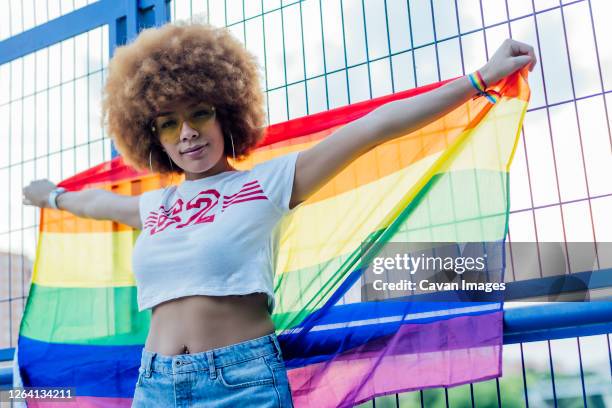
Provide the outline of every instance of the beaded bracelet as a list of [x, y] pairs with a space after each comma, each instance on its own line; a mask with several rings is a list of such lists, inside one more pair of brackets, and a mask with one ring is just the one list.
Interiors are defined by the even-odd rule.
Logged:
[[468, 77], [473, 87], [478, 91], [478, 95], [486, 97], [490, 102], [494, 104], [497, 102], [497, 98], [492, 95], [493, 91], [486, 91], [487, 86], [479, 71], [478, 70], [469, 74]]

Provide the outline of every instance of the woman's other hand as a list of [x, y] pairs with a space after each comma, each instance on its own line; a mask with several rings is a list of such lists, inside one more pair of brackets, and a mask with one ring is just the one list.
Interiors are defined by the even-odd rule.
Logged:
[[52, 182], [47, 179], [33, 180], [29, 185], [23, 188], [23, 199], [22, 201], [24, 205], [29, 205], [36, 206], [42, 208], [50, 208], [48, 201], [49, 196], [50, 192], [58, 186]]
[[532, 71], [537, 62], [533, 47], [527, 44], [511, 39], [506, 39], [484, 66], [479, 70], [487, 86], [491, 86], [503, 78], [511, 74], [520, 69], [529, 63], [529, 71]]

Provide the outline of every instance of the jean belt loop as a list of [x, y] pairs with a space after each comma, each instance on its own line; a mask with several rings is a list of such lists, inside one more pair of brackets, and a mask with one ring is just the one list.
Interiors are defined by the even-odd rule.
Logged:
[[275, 346], [277, 353], [279, 359], [282, 359], [282, 351], [279, 342], [275, 333], [271, 333], [273, 334], [270, 334], [271, 339]]
[[209, 375], [210, 379], [214, 380], [216, 377], [216, 370], [213, 351], [210, 350], [206, 352], [206, 353], [209, 369]]
[[155, 353], [148, 352], [145, 356], [145, 371], [144, 373], [145, 377], [150, 378], [152, 374], [152, 368], [153, 358], [155, 357]]

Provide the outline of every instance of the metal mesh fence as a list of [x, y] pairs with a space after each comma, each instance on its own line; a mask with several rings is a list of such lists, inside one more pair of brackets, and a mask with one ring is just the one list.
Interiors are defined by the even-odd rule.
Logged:
[[0, 134], [0, 180], [0, 268], [2, 281], [0, 288], [0, 348], [16, 346], [19, 323], [29, 288], [38, 234], [39, 209], [21, 204], [21, 189], [33, 180], [47, 178], [56, 183], [65, 178], [111, 158], [110, 139], [105, 137], [99, 118], [101, 91], [108, 59], [108, 27], [102, 26], [22, 57], [0, 66], [0, 122], [4, 124]]
[[[539, 63], [528, 79], [533, 93], [511, 172], [510, 242], [592, 242], [596, 269], [612, 268], [612, 256], [598, 251], [597, 242], [612, 242], [612, 182], [612, 117], [612, 26], [607, 21], [612, 13], [612, 3], [605, 0], [556, 1], [552, 0], [293, 0], [170, 0], [170, 19], [198, 19], [229, 28], [260, 61], [265, 90], [268, 125], [465, 74], [481, 67], [505, 38], [511, 37], [534, 46]], [[25, 304], [37, 236], [39, 211], [21, 205], [21, 188], [34, 179], [48, 178], [55, 182], [111, 158], [110, 142], [99, 125], [99, 102], [109, 51], [109, 27], [102, 26], [0, 65], [0, 162], [0, 348], [15, 346], [21, 312]], [[603, 335], [504, 346], [504, 375], [501, 379], [442, 390], [429, 390], [375, 399], [376, 406], [612, 406], [610, 335]], [[86, 1], [8, 1], [0, 4], [0, 41], [86, 5]], [[546, 265], [511, 255], [507, 275], [513, 279], [546, 276]], [[565, 273], [579, 272], [569, 254]]]

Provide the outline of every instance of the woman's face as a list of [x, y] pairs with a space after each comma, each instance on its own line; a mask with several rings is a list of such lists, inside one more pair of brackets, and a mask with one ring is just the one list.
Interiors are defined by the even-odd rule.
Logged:
[[184, 170], [186, 180], [198, 179], [232, 169], [224, 155], [224, 142], [222, 130], [213, 106], [210, 104], [193, 101], [183, 101], [176, 103], [169, 103], [160, 107], [160, 112], [154, 120], [155, 134], [175, 166], [179, 167]]

